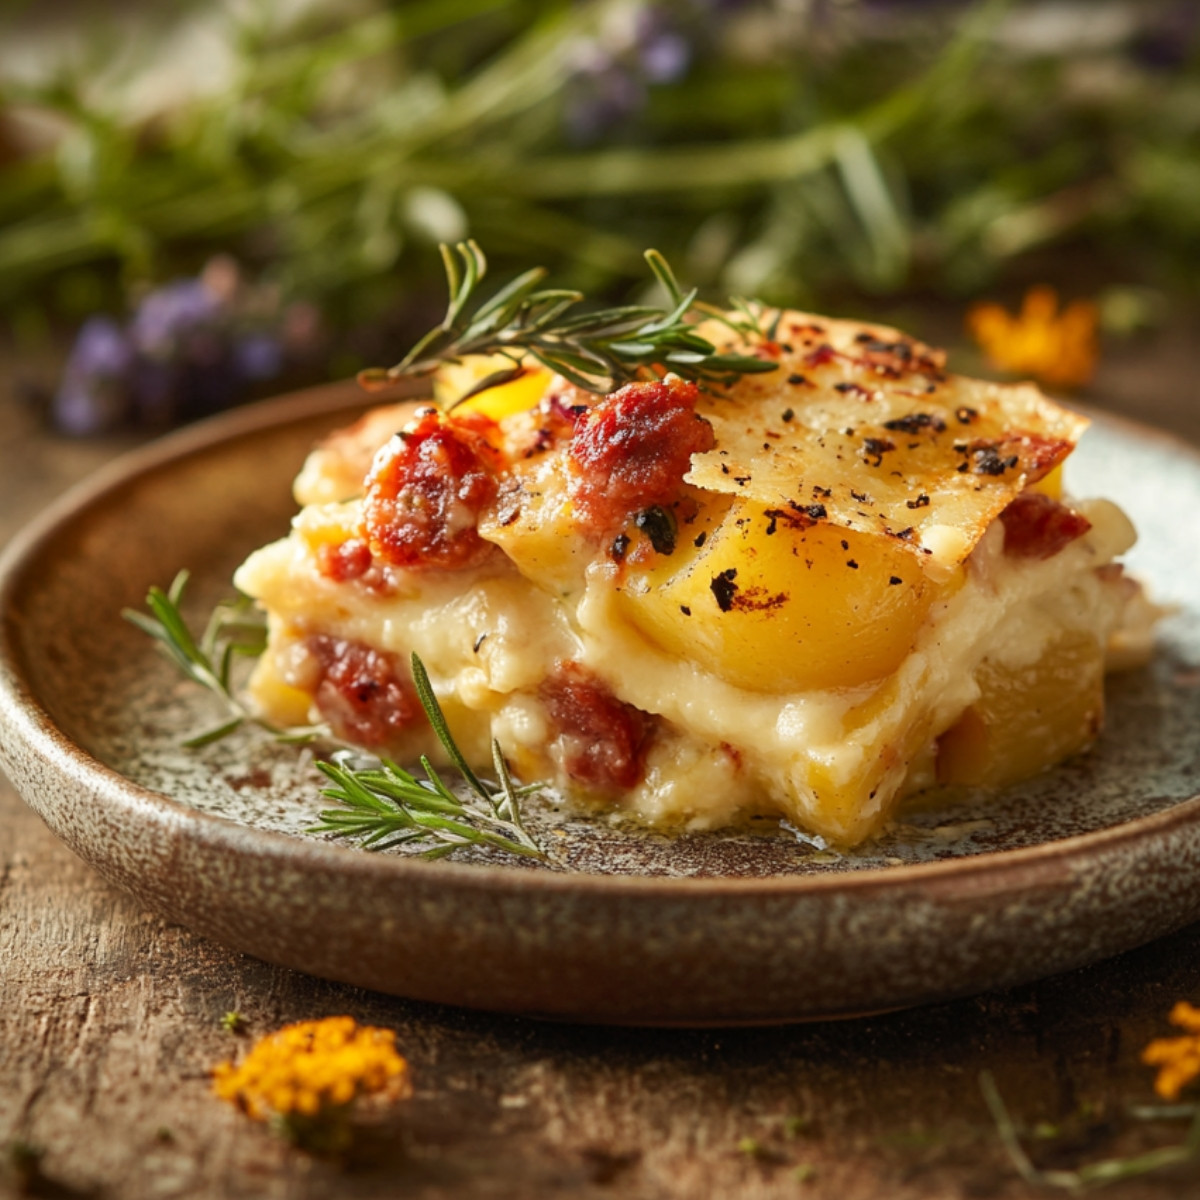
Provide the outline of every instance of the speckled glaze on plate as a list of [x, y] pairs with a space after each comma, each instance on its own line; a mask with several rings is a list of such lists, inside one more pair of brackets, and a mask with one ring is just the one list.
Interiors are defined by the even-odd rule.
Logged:
[[906, 812], [888, 836], [850, 856], [817, 850], [771, 822], [730, 833], [668, 838], [535, 805], [532, 815], [553, 850], [554, 870], [485, 856], [430, 864], [398, 853], [372, 854], [302, 832], [319, 806], [310, 756], [247, 734], [193, 753], [179, 748], [179, 738], [213, 721], [211, 699], [186, 683], [118, 613], [189, 566], [197, 615], [228, 591], [231, 571], [249, 549], [284, 532], [292, 511], [289, 483], [314, 438], [346, 421], [362, 398], [340, 386], [240, 410], [130, 455], [64, 499], [10, 546], [0, 565], [0, 764], [56, 834], [111, 881], [162, 914], [237, 949], [321, 976], [416, 998], [562, 1019], [645, 1024], [765, 1023], [839, 1016], [923, 1003], [1021, 982], [1111, 956], [1200, 917], [1200, 532], [1187, 515], [1200, 511], [1200, 455], [1169, 437], [1100, 417], [1071, 461], [1068, 484], [1076, 494], [1116, 494], [1143, 532], [1129, 565], [1179, 610], [1162, 625], [1161, 651], [1151, 668], [1109, 680], [1109, 728], [1094, 751], [1010, 792]]

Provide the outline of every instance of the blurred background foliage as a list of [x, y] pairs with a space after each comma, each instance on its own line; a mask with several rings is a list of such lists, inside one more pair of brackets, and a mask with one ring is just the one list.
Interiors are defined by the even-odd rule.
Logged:
[[[563, 282], [613, 300], [645, 290], [644, 246], [664, 250], [681, 278], [716, 299], [731, 292], [840, 312], [884, 312], [911, 298], [955, 303], [1043, 279], [1096, 300], [1109, 327], [1134, 328], [1177, 294], [1195, 295], [1200, 234], [1200, 6], [1188, 0], [940, 0], [211, 0], [200, 4], [9, 3], [0, 14], [0, 312], [20, 341], [94, 317], [159, 305], [147, 323], [165, 347], [183, 310], [204, 311], [226, 363], [245, 358], [247, 379], [292, 360], [317, 373], [343, 374], [376, 357], [398, 358], [402, 340], [439, 310], [443, 284], [436, 243], [472, 235], [485, 247], [498, 277], [538, 261]], [[129, 358], [129, 325], [107, 324], [105, 350], [114, 365]]]

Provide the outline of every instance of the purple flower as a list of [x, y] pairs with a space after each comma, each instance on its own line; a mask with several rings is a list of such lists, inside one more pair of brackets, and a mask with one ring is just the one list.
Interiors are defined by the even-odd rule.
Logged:
[[247, 380], [260, 380], [272, 378], [281, 372], [283, 365], [283, 351], [278, 339], [266, 333], [256, 333], [245, 337], [236, 342], [234, 348], [234, 361], [239, 374]]
[[51, 414], [55, 426], [68, 435], [79, 437], [94, 436], [115, 430], [123, 424], [126, 410], [123, 391], [109, 382], [90, 381], [79, 378], [64, 378], [53, 400]]
[[686, 75], [695, 53], [677, 18], [664, 5], [646, 4], [629, 19], [614, 22], [595, 37], [581, 40], [575, 48], [575, 72], [570, 84], [564, 120], [574, 141], [591, 142], [644, 107], [649, 86], [673, 83]]
[[74, 436], [85, 436], [107, 432], [121, 425], [128, 415], [129, 401], [128, 386], [134, 351], [119, 325], [110, 318], [97, 316], [88, 319], [80, 330], [69, 356], [61, 383], [52, 403], [51, 413], [55, 426]]
[[644, 100], [645, 89], [640, 82], [618, 65], [614, 64], [605, 70], [592, 72], [586, 77], [577, 77], [581, 86], [576, 87], [577, 93], [567, 105], [565, 120], [573, 139], [580, 142], [592, 141], [638, 109]]
[[650, 84], [667, 84], [682, 78], [691, 62], [692, 49], [686, 38], [670, 24], [661, 10], [646, 8], [639, 13], [636, 24], [635, 45], [641, 76]]
[[180, 279], [149, 292], [138, 307], [131, 322], [129, 331], [132, 342], [141, 353], [156, 357], [170, 356], [181, 340], [193, 332], [213, 322], [220, 316], [223, 306], [220, 298], [199, 279]]
[[688, 42], [678, 33], [666, 32], [641, 45], [640, 56], [643, 73], [649, 82], [659, 84], [672, 82], [681, 78], [686, 72], [691, 60], [691, 48]]
[[296, 303], [282, 310], [276, 289], [244, 283], [234, 261], [222, 258], [211, 261], [198, 279], [178, 279], [146, 293], [124, 328], [110, 318], [94, 317], [81, 328], [50, 410], [55, 425], [68, 434], [86, 436], [128, 425], [158, 428], [212, 414], [245, 401], [255, 385], [301, 363], [316, 366], [324, 347], [319, 312], [313, 306]]
[[88, 319], [81, 328], [68, 360], [67, 370], [87, 376], [115, 378], [122, 376], [129, 366], [132, 356], [132, 347], [117, 322], [105, 316], [95, 316]]

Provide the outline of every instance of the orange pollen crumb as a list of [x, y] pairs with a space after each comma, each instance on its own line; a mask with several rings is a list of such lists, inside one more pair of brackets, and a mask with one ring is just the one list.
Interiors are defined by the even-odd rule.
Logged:
[[359, 1025], [350, 1017], [343, 1016], [291, 1024], [258, 1040], [239, 1066], [226, 1061], [213, 1068], [213, 1091], [218, 1097], [233, 1104], [255, 1120], [266, 1121], [276, 1117], [315, 1117], [348, 1106], [359, 1096], [380, 1093], [398, 1099], [410, 1093], [407, 1061], [396, 1052], [394, 1031]]

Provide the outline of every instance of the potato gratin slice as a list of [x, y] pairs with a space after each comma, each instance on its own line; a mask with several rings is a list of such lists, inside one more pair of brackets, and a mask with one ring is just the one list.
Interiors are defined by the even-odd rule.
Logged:
[[[838, 845], [853, 845], [877, 831], [901, 798], [936, 783], [998, 787], [1032, 775], [1087, 746], [1102, 726], [1104, 668], [1118, 646], [1123, 664], [1150, 650], [1149, 607], [1114, 559], [1135, 541], [1130, 521], [1110, 501], [1065, 499], [1059, 469], [1086, 424], [1027, 385], [1003, 386], [946, 375], [943, 355], [890, 329], [785, 312], [770, 342], [746, 343], [717, 321], [702, 328], [712, 342], [778, 361], [778, 369], [709, 394], [672, 376], [599, 397], [535, 369], [446, 413], [419, 403], [378, 409], [315, 449], [296, 482], [300, 511], [290, 536], [251, 555], [235, 581], [270, 613], [270, 644], [250, 684], [255, 702], [276, 722], [326, 721], [340, 738], [406, 761], [438, 751], [407, 674], [411, 650], [423, 658], [460, 747], [482, 765], [495, 735], [519, 776], [552, 780], [569, 798], [621, 810], [659, 827], [715, 827], [754, 813], [776, 813]], [[469, 362], [448, 368], [439, 385], [455, 394], [491, 368]]]

